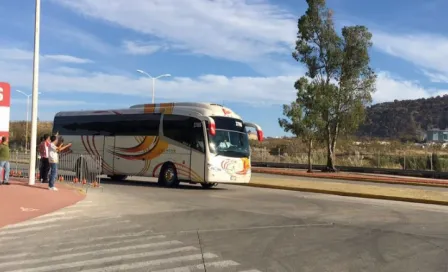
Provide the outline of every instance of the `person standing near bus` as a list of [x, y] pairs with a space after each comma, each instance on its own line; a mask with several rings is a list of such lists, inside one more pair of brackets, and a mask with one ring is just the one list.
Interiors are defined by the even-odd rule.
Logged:
[[59, 140], [57, 136], [54, 135], [50, 137], [49, 156], [49, 158], [48, 156], [50, 166], [49, 189], [55, 191], [59, 190], [55, 187], [55, 183], [57, 176], [57, 171], [59, 160], [59, 155], [58, 153], [71, 146], [71, 144], [64, 145], [58, 143]]
[[45, 134], [40, 144], [39, 144], [40, 164], [40, 178], [43, 184], [48, 182], [48, 177], [50, 168], [49, 161], [49, 156], [50, 136], [47, 134]]
[[9, 185], [10, 164], [10, 150], [8, 144], [8, 138], [3, 136], [1, 139], [0, 150], [0, 173], [2, 172], [1, 170], [3, 170], [2, 184], [7, 185]]

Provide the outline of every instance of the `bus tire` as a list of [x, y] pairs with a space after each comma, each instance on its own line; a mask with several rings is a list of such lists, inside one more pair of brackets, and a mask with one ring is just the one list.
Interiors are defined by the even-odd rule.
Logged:
[[125, 175], [109, 175], [108, 177], [113, 181], [122, 181], [126, 179], [128, 177]]
[[164, 164], [161, 170], [159, 177], [159, 184], [163, 186], [173, 188], [173, 187], [177, 187], [180, 183], [177, 175], [177, 171], [175, 167], [172, 163], [168, 163]]
[[205, 189], [211, 189], [209, 188], [215, 187], [219, 184], [217, 183], [211, 183], [205, 182], [207, 183], [201, 183], [201, 186]]

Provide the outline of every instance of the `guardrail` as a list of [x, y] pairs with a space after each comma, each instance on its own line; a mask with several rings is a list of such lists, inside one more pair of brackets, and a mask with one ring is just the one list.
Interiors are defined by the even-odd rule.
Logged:
[[[448, 179], [448, 172], [441, 172], [425, 170], [405, 170], [399, 169], [377, 168], [362, 167], [346, 166], [336, 166], [338, 171], [347, 172], [361, 173], [380, 174], [393, 175], [415, 177], [419, 177], [439, 179]], [[283, 163], [271, 162], [253, 162], [250, 164], [254, 167], [276, 168], [297, 169], [308, 169], [308, 165], [306, 164]], [[324, 170], [326, 166], [322, 165], [313, 165], [313, 169], [318, 170]]]

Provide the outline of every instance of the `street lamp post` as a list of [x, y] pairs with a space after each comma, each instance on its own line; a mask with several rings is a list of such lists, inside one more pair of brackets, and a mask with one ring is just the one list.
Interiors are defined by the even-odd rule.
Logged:
[[34, 185], [36, 177], [35, 176], [36, 169], [37, 149], [37, 129], [38, 91], [39, 69], [40, 35], [40, 26], [41, 0], [35, 0], [35, 22], [34, 45], [33, 70], [32, 107], [31, 134], [30, 156], [29, 175], [29, 185]]
[[169, 77], [172, 75], [170, 74], [163, 74], [156, 77], [153, 77], [149, 74], [142, 70], [138, 70], [136, 71], [142, 74], [143, 74], [152, 79], [152, 102], [154, 105], [155, 93], [155, 83], [156, 79], [158, 79], [164, 77]]
[[[32, 94], [27, 94], [19, 90], [15, 90], [18, 92], [22, 94], [27, 97], [26, 115], [26, 133], [25, 152], [27, 155], [28, 147], [28, 138], [29, 136], [28, 132], [29, 114], [29, 99]], [[41, 94], [39, 91], [38, 94]]]

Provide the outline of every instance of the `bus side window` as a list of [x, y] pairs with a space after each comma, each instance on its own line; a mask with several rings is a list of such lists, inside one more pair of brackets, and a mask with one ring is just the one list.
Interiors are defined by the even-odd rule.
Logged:
[[[197, 150], [201, 152], [205, 152], [204, 145], [204, 139], [203, 135], [202, 124], [200, 120], [190, 117], [186, 116], [174, 115], [165, 115], [163, 121], [163, 132], [164, 136], [181, 143], [189, 147]], [[198, 124], [201, 125], [199, 128]]]
[[189, 129], [188, 121], [189, 117], [185, 116], [173, 115], [165, 115], [163, 119], [163, 132], [164, 136], [181, 143], [190, 147], [191, 143], [191, 137]]

